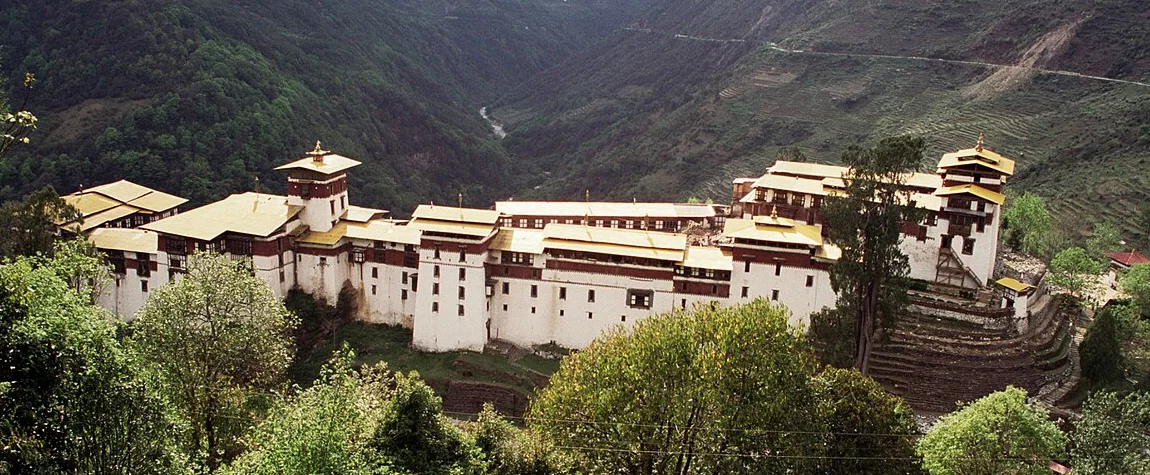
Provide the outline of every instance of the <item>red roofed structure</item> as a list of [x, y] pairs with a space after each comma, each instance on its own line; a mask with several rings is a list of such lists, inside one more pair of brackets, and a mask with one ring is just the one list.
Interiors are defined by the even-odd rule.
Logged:
[[1106, 257], [1110, 258], [1113, 264], [1123, 268], [1128, 268], [1134, 265], [1150, 263], [1150, 258], [1139, 254], [1133, 251], [1127, 252], [1106, 253]]

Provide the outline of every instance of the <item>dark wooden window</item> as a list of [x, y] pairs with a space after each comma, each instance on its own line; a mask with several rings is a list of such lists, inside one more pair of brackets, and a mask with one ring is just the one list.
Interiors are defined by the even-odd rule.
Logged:
[[650, 290], [641, 290], [629, 289], [627, 296], [627, 303], [629, 307], [647, 309], [652, 308], [654, 291]]
[[146, 253], [137, 253], [137, 266], [136, 268], [138, 276], [143, 276], [145, 277], [150, 276], [151, 269], [150, 268], [151, 266], [150, 255]]
[[233, 255], [248, 256], [252, 255], [252, 241], [245, 239], [228, 239], [226, 242], [226, 248], [227, 252]]

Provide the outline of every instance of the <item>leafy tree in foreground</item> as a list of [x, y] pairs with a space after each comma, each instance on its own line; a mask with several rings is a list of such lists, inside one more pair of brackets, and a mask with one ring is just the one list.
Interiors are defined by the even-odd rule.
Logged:
[[821, 439], [810, 380], [816, 366], [799, 329], [788, 327], [786, 310], [759, 299], [745, 306], [722, 308], [699, 305], [691, 311], [678, 310], [642, 320], [630, 331], [619, 327], [600, 337], [584, 350], [566, 357], [548, 385], [531, 404], [527, 426], [581, 462], [585, 472], [629, 474], [764, 473], [812, 473], [818, 463], [811, 458]]
[[22, 258], [0, 266], [0, 448], [0, 473], [25, 473], [154, 474], [179, 472], [175, 448], [174, 428], [165, 403], [148, 377], [139, 371], [137, 363], [115, 338], [115, 328], [106, 312], [89, 304], [87, 296], [78, 294], [58, 275], [60, 263], [43, 258]]
[[1076, 425], [1073, 435], [1075, 446], [1072, 452], [1074, 473], [1085, 475], [1100, 475], [1150, 473], [1150, 392], [1134, 393], [1122, 398], [1111, 392], [1101, 392], [1091, 396], [1083, 405], [1081, 418]]
[[215, 254], [196, 254], [190, 259], [187, 273], [179, 282], [156, 289], [137, 316], [133, 343], [162, 377], [168, 394], [190, 424], [186, 448], [193, 458], [214, 470], [225, 457], [235, 451], [235, 439], [246, 427], [253, 410], [266, 397], [260, 395], [281, 382], [292, 355], [289, 335], [295, 325], [295, 319], [264, 283], [255, 277], [239, 262]]
[[1091, 258], [1084, 249], [1077, 247], [1072, 247], [1059, 252], [1050, 263], [1049, 281], [1053, 284], [1064, 288], [1077, 298], [1081, 300], [1090, 298], [1090, 294], [1098, 287], [1098, 277], [1105, 269], [1102, 263]]
[[1009, 387], [1004, 390], [990, 394], [944, 417], [919, 441], [918, 451], [923, 458], [925, 467], [931, 475], [1049, 475], [1048, 463], [1054, 458], [1063, 454], [1067, 439], [1045, 410], [1028, 404], [1025, 390]]
[[918, 430], [912, 412], [903, 400], [889, 393], [874, 380], [863, 376], [856, 370], [827, 368], [813, 380], [819, 411], [819, 417], [827, 431], [825, 460], [821, 472], [829, 475], [838, 474], [902, 475], [923, 473], [921, 460], [915, 452], [915, 443]]
[[532, 432], [520, 430], [496, 412], [492, 404], [485, 404], [476, 421], [465, 426], [465, 430], [474, 438], [476, 446], [485, 456], [487, 463], [487, 473], [491, 475], [549, 475], [568, 473], [569, 462], [549, 443]]
[[1150, 264], [1137, 264], [1128, 269], [1125, 274], [1121, 277], [1119, 283], [1122, 291], [1131, 296], [1133, 303], [1139, 307], [1143, 314], [1150, 314]]
[[58, 224], [76, 222], [80, 217], [79, 211], [66, 203], [50, 186], [29, 194], [23, 201], [9, 201], [0, 206], [0, 229], [8, 230], [4, 239], [0, 240], [0, 257], [30, 256], [37, 254], [51, 255], [58, 233]]
[[1005, 210], [1003, 215], [1006, 229], [1006, 240], [1009, 245], [1016, 250], [1026, 254], [1038, 257], [1048, 257], [1053, 251], [1057, 240], [1055, 236], [1054, 221], [1046, 207], [1044, 200], [1037, 195], [1025, 192], [1014, 200]]
[[24, 79], [25, 96], [15, 111], [11, 110], [6, 98], [0, 95], [0, 161], [5, 157], [13, 145], [20, 144], [26, 144], [30, 142], [28, 135], [36, 128], [37, 118], [29, 111], [25, 107], [29, 98], [36, 79], [31, 73], [26, 73]]
[[851, 147], [842, 155], [842, 163], [851, 169], [843, 178], [846, 185], [846, 195], [826, 198], [822, 208], [828, 224], [824, 228], [828, 241], [842, 249], [842, 256], [831, 268], [832, 287], [840, 297], [838, 307], [854, 313], [856, 318], [854, 366], [866, 375], [874, 336], [880, 325], [890, 326], [907, 303], [909, 260], [899, 247], [903, 222], [919, 222], [923, 218], [922, 211], [908, 205], [910, 197], [902, 185], [909, 174], [917, 171], [922, 160], [924, 143], [921, 138], [904, 136], [884, 139], [874, 148]]
[[315, 385], [295, 396], [278, 402], [267, 417], [248, 438], [248, 451], [222, 470], [222, 474], [282, 475], [299, 474], [367, 474], [388, 473], [386, 462], [367, 446], [381, 421], [389, 395], [387, 369], [382, 365], [358, 373], [351, 368], [355, 354], [345, 347], [323, 369]]
[[453, 425], [442, 413], [442, 401], [419, 377], [416, 372], [405, 375], [401, 373], [395, 375], [395, 389], [369, 445], [370, 448], [390, 458], [398, 469], [416, 474], [436, 475], [441, 474], [479, 474], [485, 472], [482, 456], [471, 439]]
[[819, 361], [823, 364], [839, 368], [849, 368], [854, 366], [855, 358], [856, 314], [845, 308], [838, 307], [834, 308], [826, 308], [810, 315], [810, 322], [809, 337], [815, 343], [818, 353]]

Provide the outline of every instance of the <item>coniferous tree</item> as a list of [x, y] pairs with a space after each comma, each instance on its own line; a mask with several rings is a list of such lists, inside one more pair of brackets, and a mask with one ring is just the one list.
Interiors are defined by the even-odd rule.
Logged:
[[842, 249], [842, 257], [831, 267], [831, 283], [839, 298], [838, 307], [855, 316], [854, 366], [866, 375], [874, 338], [879, 326], [890, 326], [907, 303], [909, 261], [899, 248], [902, 224], [906, 222], [918, 223], [925, 215], [912, 205], [911, 195], [903, 186], [908, 176], [919, 169], [925, 145], [921, 138], [904, 136], [884, 139], [872, 148], [852, 147], [843, 154], [842, 163], [850, 169], [843, 178], [846, 185], [845, 195], [827, 197], [822, 207], [826, 220], [825, 232], [828, 241]]

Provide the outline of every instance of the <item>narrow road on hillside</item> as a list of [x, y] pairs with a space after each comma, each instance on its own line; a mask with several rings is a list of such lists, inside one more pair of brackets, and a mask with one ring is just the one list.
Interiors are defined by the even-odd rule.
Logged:
[[[975, 61], [958, 60], [913, 56], [874, 54], [823, 52], [781, 48], [777, 43], [768, 42], [764, 46], [771, 50], [788, 54], [795, 54], [834, 57], [906, 60], [956, 64], [1006, 70], [1013, 69], [1031, 71], [1042, 74], [1050, 74], [1116, 83], [1140, 86], [1150, 88], [1150, 83], [1118, 79], [1084, 74], [1071, 71], [1045, 69]], [[746, 39], [733, 39], [705, 38], [641, 28], [624, 28], [624, 30], [643, 33], [661, 35], [681, 40], [717, 43], [746, 43]]]

